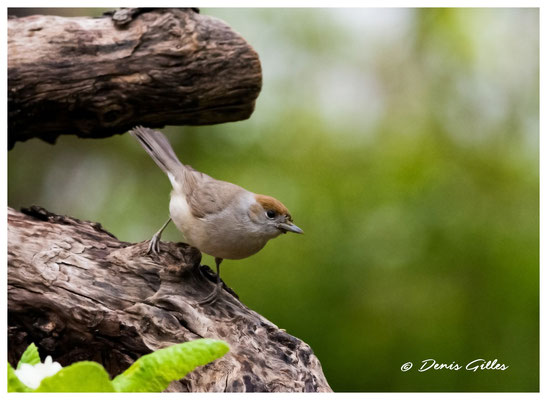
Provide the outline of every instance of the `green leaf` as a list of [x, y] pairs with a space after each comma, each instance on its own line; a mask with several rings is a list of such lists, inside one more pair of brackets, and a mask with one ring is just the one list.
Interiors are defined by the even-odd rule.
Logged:
[[11, 366], [8, 361], [8, 392], [31, 392], [32, 390], [21, 382], [16, 375], [14, 370], [12, 366]]
[[70, 365], [62, 369], [54, 375], [43, 379], [36, 391], [39, 392], [113, 392], [114, 388], [105, 369], [99, 363], [88, 361], [82, 361]]
[[198, 366], [206, 364], [226, 354], [230, 349], [224, 341], [208, 339], [200, 339], [167, 347], [141, 357], [137, 360], [125, 371], [113, 379], [112, 383], [118, 392], [160, 392], [167, 388], [170, 382], [181, 378]]
[[23, 363], [33, 365], [37, 364], [41, 362], [37, 347], [36, 347], [34, 343], [31, 343], [26, 349], [22, 355], [17, 367], [18, 370], [20, 366]]

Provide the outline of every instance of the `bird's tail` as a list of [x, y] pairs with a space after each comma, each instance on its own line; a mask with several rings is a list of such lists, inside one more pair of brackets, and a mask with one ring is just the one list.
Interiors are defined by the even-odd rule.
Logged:
[[130, 134], [136, 138], [145, 150], [162, 170], [167, 174], [172, 183], [174, 183], [174, 178], [184, 170], [184, 166], [177, 157], [172, 148], [167, 138], [159, 131], [147, 128], [141, 126], [137, 126], [130, 131]]

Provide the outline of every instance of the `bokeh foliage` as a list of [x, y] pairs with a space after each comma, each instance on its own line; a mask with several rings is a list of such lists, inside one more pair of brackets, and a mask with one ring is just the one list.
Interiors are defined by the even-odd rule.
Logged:
[[[261, 253], [243, 261], [225, 261], [222, 278], [235, 289], [246, 304], [312, 346], [334, 391], [538, 391], [539, 385], [539, 14], [538, 9], [202, 9], [202, 13], [222, 17], [255, 47], [263, 64], [264, 86], [251, 120], [209, 127], [172, 127], [165, 129], [182, 160], [207, 174], [283, 200], [306, 235], [286, 235], [271, 242]], [[169, 181], [129, 135], [87, 141], [63, 136], [54, 147], [36, 140], [18, 144], [9, 154], [8, 204], [16, 208], [36, 203], [56, 212], [99, 222], [123, 241], [141, 241], [150, 238], [168, 216]], [[422, 359], [463, 365], [479, 357], [510, 365], [507, 371], [416, 371]], [[164, 240], [181, 240], [173, 226], [166, 231]], [[410, 372], [401, 372], [400, 366], [410, 360], [416, 365]], [[79, 10], [72, 14], [98, 14], [98, 10]]]

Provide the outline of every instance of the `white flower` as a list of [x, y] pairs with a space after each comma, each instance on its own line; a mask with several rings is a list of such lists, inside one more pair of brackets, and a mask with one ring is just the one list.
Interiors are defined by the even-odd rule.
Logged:
[[57, 362], [53, 362], [51, 356], [47, 356], [44, 363], [39, 363], [34, 365], [22, 363], [19, 367], [15, 372], [20, 381], [30, 388], [34, 389], [38, 388], [42, 379], [55, 374], [63, 367]]

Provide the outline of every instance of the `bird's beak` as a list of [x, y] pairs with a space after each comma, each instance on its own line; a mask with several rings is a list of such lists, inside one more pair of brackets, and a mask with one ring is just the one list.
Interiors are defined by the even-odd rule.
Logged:
[[305, 232], [297, 226], [289, 222], [285, 222], [287, 223], [280, 223], [276, 226], [280, 229], [284, 231], [284, 233], [289, 232], [289, 231], [292, 232], [299, 234], [303, 234]]

